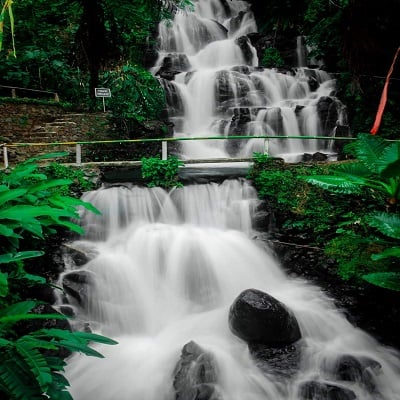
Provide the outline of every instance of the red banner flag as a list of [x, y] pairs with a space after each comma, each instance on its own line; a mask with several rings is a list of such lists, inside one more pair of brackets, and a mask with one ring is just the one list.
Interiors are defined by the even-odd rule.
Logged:
[[396, 60], [398, 55], [400, 51], [400, 47], [399, 47], [396, 52], [392, 63], [386, 78], [385, 84], [383, 90], [378, 108], [374, 124], [371, 130], [370, 131], [371, 134], [375, 135], [378, 131], [382, 118], [387, 99], [387, 97], [388, 87], [391, 75], [393, 71]]

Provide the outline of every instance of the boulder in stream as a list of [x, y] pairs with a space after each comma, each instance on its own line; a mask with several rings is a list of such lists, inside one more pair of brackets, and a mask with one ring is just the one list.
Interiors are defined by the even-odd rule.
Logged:
[[283, 303], [266, 293], [255, 289], [247, 289], [240, 294], [235, 300], [230, 309], [229, 316], [229, 325], [231, 330], [234, 334], [250, 344], [263, 344], [268, 346], [277, 348], [287, 346], [299, 340], [301, 336], [299, 325], [294, 315]]

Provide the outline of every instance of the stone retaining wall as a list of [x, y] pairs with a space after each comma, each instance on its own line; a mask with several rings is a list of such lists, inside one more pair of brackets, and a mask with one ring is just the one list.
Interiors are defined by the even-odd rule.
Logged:
[[[46, 143], [80, 141], [89, 140], [100, 140], [106, 138], [109, 128], [108, 113], [73, 113], [65, 111], [60, 104], [48, 105], [9, 103], [5, 102], [0, 104], [0, 143], [6, 144], [17, 143]], [[8, 157], [11, 165], [24, 160], [31, 156], [46, 152], [50, 152], [48, 146], [37, 146], [33, 147], [14, 147], [8, 148]], [[66, 151], [75, 152], [75, 146], [52, 146], [50, 151]]]

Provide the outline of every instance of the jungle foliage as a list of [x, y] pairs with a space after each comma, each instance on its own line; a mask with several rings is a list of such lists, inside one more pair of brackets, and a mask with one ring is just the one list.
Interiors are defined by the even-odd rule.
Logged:
[[[1, 171], [0, 176], [0, 232], [2, 239], [0, 245], [0, 398], [24, 400], [47, 399], [67, 400], [72, 399], [68, 391], [69, 383], [63, 374], [66, 355], [76, 351], [90, 356], [103, 357], [91, 347], [92, 343], [116, 344], [116, 342], [103, 336], [86, 332], [71, 331], [64, 315], [54, 311], [50, 304], [39, 297], [44, 287], [52, 284], [44, 276], [36, 271], [37, 258], [44, 255], [42, 249], [44, 242], [54, 235], [61, 229], [82, 233], [82, 228], [70, 220], [80, 218], [76, 207], [84, 207], [94, 212], [99, 213], [93, 206], [80, 200], [61, 194], [60, 189], [71, 184], [70, 180], [62, 178], [50, 178], [40, 170], [37, 158], [26, 161], [11, 170]], [[45, 157], [61, 156], [64, 154], [53, 154]], [[38, 326], [32, 321], [43, 321]], [[57, 325], [55, 321], [65, 322]]]
[[355, 281], [365, 280], [372, 284], [393, 290], [400, 290], [400, 273], [398, 262], [400, 255], [400, 216], [399, 212], [400, 192], [400, 143], [387, 141], [369, 134], [363, 134], [345, 149], [356, 158], [329, 165], [304, 164], [300, 165], [286, 165], [282, 161], [260, 154], [254, 154], [254, 165], [248, 174], [258, 191], [260, 198], [267, 199], [274, 209], [279, 209], [279, 217], [276, 221], [278, 228], [297, 238], [298, 242], [319, 246], [324, 249], [326, 255], [337, 260], [338, 273], [343, 279]]
[[[161, 19], [170, 18], [174, 9], [191, 5], [188, 0], [170, 0], [166, 1], [150, 0], [125, 0], [117, 2], [113, 0], [100, 1], [76, 0], [72, 1], [56, 0], [49, 3], [43, 0], [13, 1], [14, 28], [15, 36], [16, 58], [11, 47], [11, 22], [5, 13], [4, 18], [3, 51], [0, 51], [0, 84], [57, 92], [62, 100], [67, 101], [82, 109], [101, 107], [94, 97], [94, 88], [109, 83], [107, 79], [113, 72], [117, 73], [128, 64], [135, 76], [152, 87], [159, 86], [155, 79], [151, 80], [143, 67], [147, 62], [147, 57], [153, 51], [157, 30], [157, 24]], [[152, 115], [160, 111], [160, 105], [157, 101], [151, 111]]]

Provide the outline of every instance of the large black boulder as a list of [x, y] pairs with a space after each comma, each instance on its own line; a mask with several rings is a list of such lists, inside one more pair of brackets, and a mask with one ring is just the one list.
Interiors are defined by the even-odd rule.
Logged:
[[235, 300], [230, 309], [229, 316], [229, 325], [232, 332], [245, 341], [250, 344], [258, 343], [273, 347], [283, 347], [291, 344], [297, 341], [301, 338], [300, 328], [296, 319], [292, 312], [282, 303], [268, 294], [259, 290], [253, 289], [247, 289], [240, 294]]

